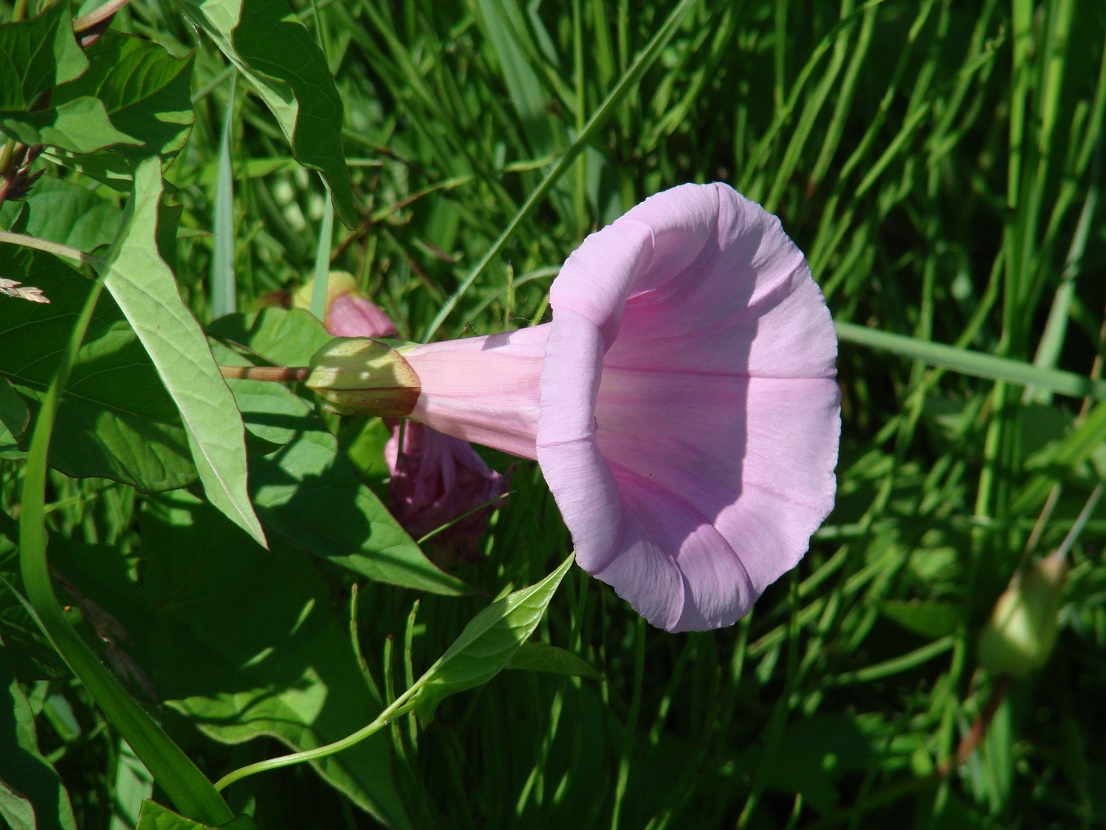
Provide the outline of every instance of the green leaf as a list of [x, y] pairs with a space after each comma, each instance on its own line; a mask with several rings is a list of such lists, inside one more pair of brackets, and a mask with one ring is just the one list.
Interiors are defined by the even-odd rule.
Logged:
[[303, 166], [319, 171], [327, 185], [341, 221], [348, 227], [355, 228], [358, 218], [341, 141], [343, 105], [324, 55], [284, 0], [182, 0], [181, 5], [192, 20], [209, 35], [223, 53], [249, 79], [273, 114], [289, 142], [294, 157]]
[[320, 320], [304, 310], [269, 307], [255, 313], [226, 315], [208, 325], [208, 333], [215, 337], [245, 348], [273, 365], [288, 366], [306, 366], [312, 355], [333, 339]]
[[[250, 461], [250, 489], [257, 514], [268, 528], [318, 555], [370, 579], [439, 594], [458, 595], [473, 593], [464, 582], [436, 568], [369, 488], [361, 481], [333, 435], [324, 429], [309, 404], [280, 385], [265, 382], [234, 380], [230, 382], [249, 431], [266, 441], [281, 445], [280, 451]], [[283, 331], [285, 323], [301, 322], [312, 336], [317, 322], [304, 312], [263, 315]], [[222, 363], [242, 363], [231, 352], [215, 347]], [[257, 331], [261, 334], [271, 329], [263, 324]]]
[[54, 768], [39, 751], [33, 713], [19, 683], [0, 649], [0, 746], [5, 748], [0, 754], [0, 817], [6, 819], [12, 830], [77, 830], [68, 794]]
[[251, 505], [246, 486], [247, 470], [243, 424], [232, 396], [213, 359], [202, 331], [180, 298], [173, 275], [159, 253], [156, 242], [158, 206], [162, 190], [160, 161], [155, 157], [142, 162], [136, 170], [134, 195], [128, 206], [129, 218], [121, 239], [105, 266], [105, 283], [145, 347], [180, 412], [194, 460], [209, 501], [264, 545], [264, 534]]
[[140, 817], [142, 804], [153, 795], [154, 781], [152, 776], [138, 757], [125, 741], [119, 741], [117, 755], [115, 763], [113, 813], [112, 821], [108, 830], [130, 830], [135, 827]]
[[123, 218], [121, 207], [83, 186], [64, 179], [48, 177], [39, 180], [23, 203], [27, 211], [27, 221], [23, 233], [33, 237], [69, 246], [90, 254], [100, 247], [109, 245], [114, 239]]
[[524, 643], [509, 661], [506, 668], [518, 670], [539, 671], [558, 674], [583, 677], [597, 680], [602, 679], [603, 675], [583, 659], [569, 651], [540, 641]]
[[[101, 297], [57, 413], [57, 429], [50, 446], [49, 461], [57, 469], [73, 477], [107, 477], [148, 492], [180, 488], [197, 479], [180, 417], [149, 358], [114, 302], [108, 297]], [[67, 263], [43, 253], [0, 244], [0, 273], [42, 288], [51, 299], [49, 306], [0, 297], [0, 374], [11, 380], [35, 413], [70, 333], [73, 319], [86, 301], [92, 283]]]
[[68, 3], [54, 3], [31, 20], [0, 24], [0, 113], [8, 111], [24, 111], [35, 105], [44, 94], [57, 85], [74, 79], [87, 69], [88, 63], [81, 49], [73, 36]]
[[0, 112], [0, 129], [27, 145], [46, 145], [81, 154], [91, 153], [112, 145], [136, 142], [113, 126], [103, 102], [94, 98], [82, 97], [45, 110], [23, 113]]
[[63, 389], [69, 379], [82, 342], [87, 335], [97, 301], [102, 292], [102, 281], [97, 281], [75, 320], [67, 343], [61, 351], [55, 374], [43, 400], [41, 414], [35, 425], [23, 474], [19, 523], [20, 547], [19, 555], [20, 569], [28, 610], [33, 609], [35, 620], [111, 723], [135, 750], [173, 802], [191, 814], [222, 822], [233, 818], [218, 792], [152, 718], [125, 693], [113, 675], [103, 666], [74, 629], [56, 599], [46, 554], [48, 539], [45, 516], [45, 503], [47, 484], [47, 454]]
[[534, 585], [514, 592], [490, 605], [470, 621], [455, 642], [418, 682], [419, 690], [415, 699], [416, 712], [421, 720], [429, 720], [440, 701], [449, 695], [481, 685], [489, 681], [511, 662], [520, 648], [529, 638], [544, 615], [549, 603], [574, 559], [573, 553], [547, 577]]
[[[29, 23], [0, 26], [0, 60], [0, 129], [28, 145], [43, 144], [76, 154], [89, 154], [111, 146], [133, 161], [156, 154], [170, 160], [184, 146], [193, 118], [190, 88], [192, 57], [176, 59], [160, 45], [108, 29], [83, 52], [73, 39], [67, 4], [59, 3]], [[126, 175], [126, 166], [106, 159], [86, 160], [86, 166], [114, 168], [117, 175]]]
[[21, 440], [30, 422], [30, 416], [25, 404], [8, 380], [0, 377], [0, 421], [7, 433], [6, 440], [0, 435], [0, 448], [7, 448], [8, 444], [13, 444]]
[[[234, 744], [270, 734], [297, 751], [338, 740], [373, 719], [383, 707], [360, 673], [345, 629], [331, 613], [329, 589], [309, 557], [274, 537], [270, 552], [260, 548], [210, 508], [182, 491], [149, 499], [141, 517], [142, 538], [148, 542], [149, 566], [144, 580], [146, 643], [159, 694], [206, 734], [219, 741]], [[317, 762], [316, 768], [329, 783], [367, 811], [394, 827], [407, 826], [395, 792], [388, 761], [389, 738], [383, 733], [359, 746]]]
[[51, 103], [60, 108], [68, 103], [96, 99], [102, 103], [112, 126], [128, 140], [116, 150], [134, 161], [158, 154], [167, 162], [183, 148], [193, 121], [193, 109], [190, 92], [193, 57], [175, 58], [160, 45], [108, 29], [85, 51], [91, 67], [80, 78], [56, 88]]
[[162, 806], [151, 800], [144, 800], [142, 805], [136, 830], [255, 830], [257, 824], [247, 815], [239, 816], [229, 823], [213, 826], [186, 818]]
[[885, 601], [880, 609], [882, 614], [905, 629], [928, 639], [936, 640], [953, 634], [956, 630], [961, 610], [952, 603], [937, 601], [911, 601], [890, 599]]

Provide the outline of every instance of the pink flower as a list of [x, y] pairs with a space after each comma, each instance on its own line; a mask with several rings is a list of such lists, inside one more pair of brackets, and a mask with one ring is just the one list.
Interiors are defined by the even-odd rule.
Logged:
[[837, 343], [830, 315], [803, 256], [773, 217], [726, 185], [683, 185], [652, 197], [588, 239], [568, 259], [550, 290], [554, 322], [510, 333], [401, 349], [420, 380], [421, 393], [410, 417], [448, 434], [538, 460], [573, 538], [578, 563], [630, 602], [650, 623], [671, 631], [702, 630], [729, 625], [746, 614], [764, 589], [803, 558], [811, 535], [833, 508], [840, 419], [835, 366]]
[[[348, 337], [385, 338], [397, 336], [397, 328], [385, 311], [370, 301], [359, 289], [356, 280], [351, 274], [341, 271], [331, 271], [327, 285], [327, 299], [324, 323], [328, 331], [335, 336]], [[310, 308], [313, 280], [295, 293], [293, 301], [297, 307]]]
[[[463, 561], [474, 562], [483, 559], [477, 544], [487, 527], [493, 503], [504, 497], [510, 478], [490, 469], [468, 443], [417, 423], [408, 423], [404, 428], [399, 421], [385, 419], [393, 433], [385, 448], [385, 456], [391, 475], [388, 487], [394, 517], [416, 539], [445, 527], [432, 541], [437, 559], [450, 559], [454, 553]], [[325, 325], [330, 333], [340, 337], [378, 338], [395, 336], [398, 330], [388, 315], [361, 293], [354, 278], [349, 273], [334, 271], [329, 276]], [[309, 306], [312, 287], [309, 283], [294, 298], [298, 305]], [[402, 453], [399, 446], [401, 432], [404, 436]]]

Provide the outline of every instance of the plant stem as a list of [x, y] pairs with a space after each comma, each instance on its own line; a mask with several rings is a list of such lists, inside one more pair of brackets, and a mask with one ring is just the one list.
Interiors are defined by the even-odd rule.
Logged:
[[89, 255], [73, 247], [40, 239], [27, 235], [4, 231], [0, 231], [0, 243], [6, 243], [36, 249], [62, 257], [74, 260], [83, 265], [89, 264], [94, 260]]
[[1013, 676], [1003, 675], [997, 679], [995, 686], [985, 707], [976, 720], [968, 734], [962, 739], [954, 756], [941, 763], [937, 769], [937, 776], [945, 777], [965, 763], [981, 742], [997, 711], [1013, 683]]
[[224, 379], [238, 379], [271, 382], [301, 382], [307, 379], [311, 372], [311, 367], [273, 367], [251, 366], [219, 366], [221, 373]]
[[107, 3], [73, 21], [73, 30], [75, 35], [80, 36], [98, 25], [107, 21], [125, 6], [131, 0], [110, 0]]

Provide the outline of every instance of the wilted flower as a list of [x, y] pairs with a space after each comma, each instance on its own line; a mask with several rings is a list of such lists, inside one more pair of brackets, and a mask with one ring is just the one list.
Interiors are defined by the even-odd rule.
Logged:
[[611, 586], [651, 623], [674, 632], [728, 626], [747, 613], [764, 588], [802, 559], [812, 534], [833, 507], [840, 420], [835, 364], [837, 343], [830, 315], [801, 252], [784, 233], [777, 219], [724, 184], [680, 186], [652, 197], [588, 239], [570, 256], [551, 288], [554, 322], [515, 332], [399, 349], [422, 387], [410, 417], [448, 434], [538, 460], [571, 533], [579, 565]]
[[413, 537], [419, 538], [446, 526], [445, 530], [431, 541], [432, 548], [447, 555], [455, 554], [464, 562], [476, 562], [484, 558], [477, 545], [487, 526], [490, 512], [504, 496], [510, 478], [491, 470], [467, 442], [447, 435], [415, 422], [408, 422], [402, 429], [397, 425], [392, 426], [392, 435], [385, 448], [385, 457], [392, 474], [388, 487], [394, 515]]
[[[467, 442], [441, 433], [417, 423], [390, 421], [391, 437], [384, 450], [391, 477], [388, 488], [393, 513], [402, 526], [417, 539], [445, 527], [432, 544], [439, 559], [457, 555], [462, 561], [473, 562], [482, 559], [477, 544], [487, 527], [490, 513], [505, 493], [510, 479], [492, 470]], [[407, 415], [417, 395], [417, 383], [403, 360], [389, 359], [390, 349], [383, 344], [364, 340], [334, 341], [317, 355], [314, 382], [324, 400], [332, 396], [344, 399], [347, 406], [385, 416]], [[393, 337], [398, 331], [389, 316], [360, 292], [353, 276], [336, 270], [329, 277], [325, 325], [333, 335], [350, 338]], [[294, 303], [304, 308], [310, 304], [311, 283], [295, 294]], [[402, 452], [398, 443], [403, 435]], [[352, 384], [355, 389], [341, 388]]]

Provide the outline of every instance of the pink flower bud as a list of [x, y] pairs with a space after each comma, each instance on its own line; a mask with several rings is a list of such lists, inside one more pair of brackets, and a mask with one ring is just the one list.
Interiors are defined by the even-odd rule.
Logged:
[[[389, 493], [392, 511], [399, 523], [417, 539], [440, 530], [430, 541], [432, 553], [439, 562], [456, 556], [469, 563], [482, 559], [477, 542], [486, 530], [491, 512], [505, 494], [510, 479], [490, 469], [468, 443], [416, 423], [389, 422], [393, 434], [384, 451], [391, 474]], [[324, 400], [324, 405], [336, 412], [394, 417], [409, 415], [419, 394], [419, 380], [398, 349], [371, 339], [336, 339], [317, 353], [311, 360], [313, 371], [306, 384]], [[396, 336], [398, 330], [388, 315], [360, 292], [352, 275], [338, 271], [330, 272], [325, 326], [339, 338], [376, 338]], [[295, 293], [295, 305], [308, 308], [312, 289], [310, 283]], [[401, 431], [404, 436], [403, 452], [398, 449]]]
[[[336, 336], [351, 337], [383, 338], [396, 336], [397, 328], [384, 310], [370, 301], [359, 289], [355, 278], [345, 271], [331, 271], [327, 286], [327, 303], [324, 323], [328, 331]], [[309, 310], [313, 288], [313, 281], [309, 281], [293, 296], [293, 305]]]

